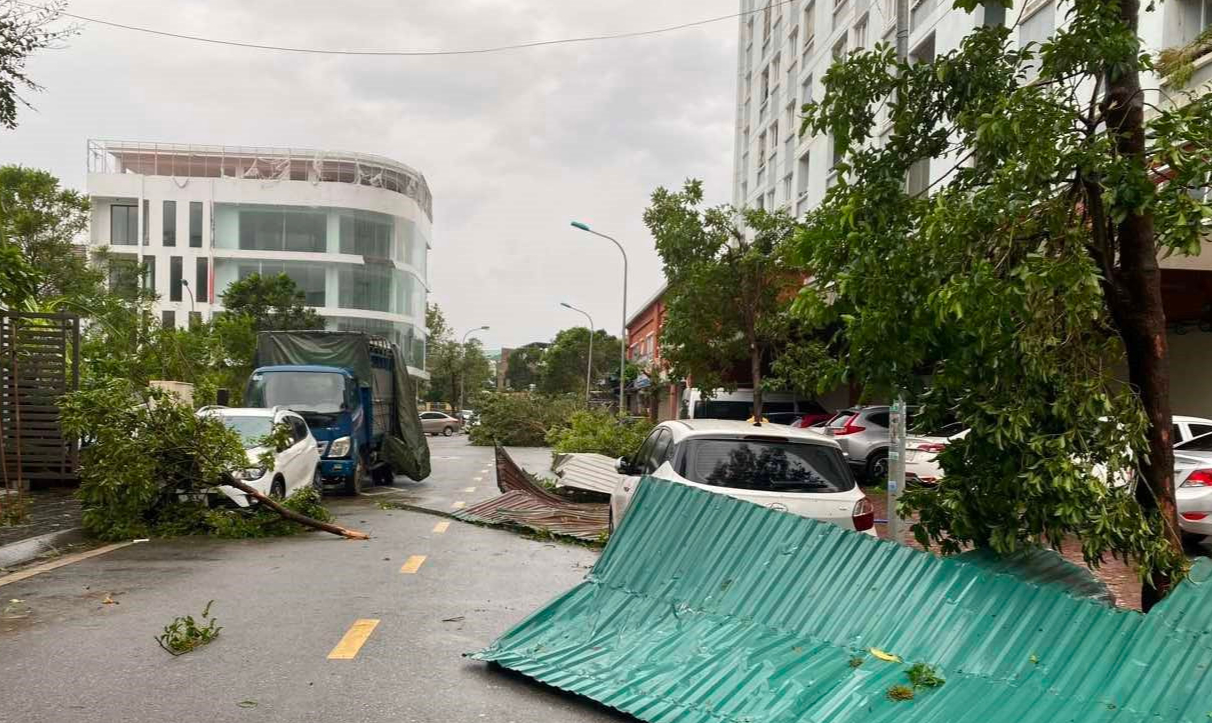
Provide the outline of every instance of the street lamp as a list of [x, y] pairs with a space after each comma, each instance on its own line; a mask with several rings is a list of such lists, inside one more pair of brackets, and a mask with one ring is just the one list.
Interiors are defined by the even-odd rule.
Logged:
[[590, 404], [591, 394], [592, 365], [593, 361], [593, 345], [594, 331], [595, 327], [591, 316], [585, 311], [569, 304], [565, 302], [561, 302], [561, 306], [578, 312], [586, 316], [589, 322], [589, 336], [588, 359], [586, 382], [586, 400], [588, 409]]
[[190, 310], [191, 316], [194, 312], [195, 302], [195, 298], [191, 288], [190, 287], [187, 280], [183, 278], [180, 281], [181, 286], [185, 288], [188, 291], [191, 298], [191, 306]]
[[475, 332], [480, 331], [489, 330], [489, 326], [486, 325], [468, 330], [462, 337], [461, 346], [462, 353], [461, 358], [459, 407], [456, 411], [457, 417], [462, 421], [462, 414], [465, 404], [465, 386], [466, 364], [466, 345], [468, 336]]
[[587, 224], [573, 220], [570, 225], [575, 228], [606, 239], [612, 242], [620, 251], [623, 257], [623, 274], [622, 325], [620, 337], [620, 367], [619, 390], [619, 414], [623, 415], [625, 411], [625, 392], [626, 338], [627, 334], [626, 327], [628, 262], [626, 252], [620, 243], [611, 237], [591, 229]]

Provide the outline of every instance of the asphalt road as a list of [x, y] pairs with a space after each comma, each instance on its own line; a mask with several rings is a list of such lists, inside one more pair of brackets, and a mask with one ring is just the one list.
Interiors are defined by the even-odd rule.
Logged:
[[[0, 721], [63, 723], [74, 721], [134, 723], [252, 721], [616, 721], [629, 719], [593, 704], [461, 657], [482, 647], [514, 623], [581, 579], [598, 554], [583, 547], [534, 541], [509, 532], [450, 522], [429, 514], [380, 507], [382, 496], [333, 501], [340, 523], [370, 532], [370, 542], [348, 541], [318, 532], [256, 542], [185, 539], [138, 543], [0, 587], [9, 616], [0, 621]], [[402, 491], [376, 489], [390, 497], [412, 496], [438, 507], [475, 487], [486, 496], [492, 493], [491, 450], [467, 447], [462, 436], [432, 444], [435, 474], [425, 485]], [[174, 659], [152, 639], [176, 615], [198, 614], [211, 599], [222, 633], [212, 644]], [[347, 646], [351, 659], [328, 659], [358, 620], [378, 620], [362, 644]]]

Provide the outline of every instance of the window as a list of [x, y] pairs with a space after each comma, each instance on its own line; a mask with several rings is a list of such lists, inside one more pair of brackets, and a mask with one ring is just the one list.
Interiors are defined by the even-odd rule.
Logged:
[[143, 245], [149, 245], [150, 210], [150, 200], [144, 199], [142, 203], [142, 237]]
[[804, 56], [809, 55], [813, 49], [815, 37], [815, 15], [816, 11], [814, 1], [805, 8], [803, 24], [804, 32]]
[[795, 80], [798, 74], [798, 65], [797, 61], [793, 59], [787, 69], [786, 76], [786, 81], [785, 85], [786, 91], [791, 97], [791, 102], [794, 102], [794, 94]]
[[390, 216], [366, 213], [368, 214], [349, 215], [343, 214], [340, 219], [340, 252], [344, 254], [352, 254], [384, 259], [391, 258], [391, 251], [393, 232], [393, 221]]
[[780, 79], [781, 63], [781, 54], [775, 54], [771, 62], [771, 67], [770, 76], [773, 83], [777, 85]]
[[193, 248], [202, 248], [203, 226], [203, 204], [200, 202], [189, 202], [189, 246]]
[[763, 11], [763, 46], [769, 41], [771, 33], [772, 23], [772, 0], [768, 0], [768, 1]]
[[835, 43], [832, 49], [832, 58], [835, 62], [844, 58], [847, 51], [847, 37], [844, 33]]
[[[1189, 427], [1192, 438], [1199, 437], [1212, 432], [1212, 426], [1203, 424], [1191, 424]], [[1177, 436], [1173, 436], [1172, 439], [1181, 439]]]
[[927, 38], [920, 43], [910, 52], [909, 61], [914, 64], [930, 63], [934, 62], [935, 56], [935, 39], [932, 32]]
[[266, 250], [304, 252], [326, 252], [327, 218], [324, 212], [300, 211], [277, 208], [247, 209], [240, 209], [238, 220], [239, 232], [239, 248], [246, 250]]
[[753, 17], [751, 17], [746, 24], [745, 39], [747, 47], [752, 45], [755, 30]]
[[[326, 306], [326, 270], [325, 266], [304, 262], [288, 262], [245, 260], [234, 261], [220, 258], [215, 260], [215, 287], [224, 288], [235, 279], [243, 280], [255, 273], [265, 278], [285, 273], [305, 295], [305, 305], [320, 307]], [[233, 279], [233, 264], [235, 275]]]
[[682, 443], [685, 449], [678, 472], [695, 483], [726, 488], [773, 492], [803, 493], [840, 492], [852, 489], [855, 484], [840, 450], [821, 444], [816, 444], [738, 439], [710, 439], [692, 438]]
[[174, 256], [170, 258], [170, 301], [182, 301], [183, 260], [181, 256]]
[[933, 13], [936, 7], [937, 0], [913, 0], [910, 12], [910, 31], [917, 30]]
[[296, 443], [304, 440], [308, 437], [309, 433], [308, 427], [302, 418], [289, 415], [284, 417], [284, 421], [288, 423], [291, 429], [293, 441]]
[[1055, 29], [1055, 8], [1053, 2], [1050, 0], [1035, 9], [1020, 22], [1018, 42], [1020, 47], [1024, 47], [1029, 43], [1041, 43], [1052, 35]]
[[930, 158], [922, 158], [915, 162], [909, 169], [906, 180], [906, 193], [911, 196], [916, 196], [925, 193], [929, 187], [930, 181]]
[[896, 13], [897, 0], [883, 0], [882, 5], [882, 15], [885, 27], [891, 27], [895, 26], [897, 20]]
[[777, 147], [779, 140], [779, 121], [775, 120], [770, 127], [770, 145], [769, 145], [771, 157], [774, 157], [777, 151]]
[[342, 264], [338, 275], [339, 307], [384, 312], [392, 312], [392, 275], [393, 267], [386, 265], [369, 264], [364, 266]]
[[162, 245], [171, 247], [176, 245], [176, 202], [165, 200], [162, 205]]
[[1177, 32], [1173, 34], [1177, 39], [1176, 44], [1187, 44], [1197, 39], [1204, 30], [1212, 25], [1212, 0], [1176, 0], [1175, 5], [1177, 13]]
[[792, 29], [789, 35], [789, 51], [793, 58], [799, 54], [799, 28], [797, 27]]
[[775, 198], [775, 192], [773, 189], [767, 192], [765, 206], [766, 210], [770, 211], [774, 211], [776, 207]]
[[760, 77], [761, 101], [764, 106], [770, 94], [770, 70], [768, 66], [767, 68], [763, 70]]
[[194, 293], [197, 302], [208, 302], [209, 275], [208, 260], [205, 258], [197, 258], [196, 261]]
[[110, 245], [137, 245], [138, 233], [138, 219], [137, 215], [138, 207], [133, 205], [110, 205], [111, 216]]
[[766, 160], [766, 141], [767, 135], [765, 131], [758, 135], [758, 164], [759, 168], [764, 167]]
[[848, 9], [848, 0], [834, 0], [833, 17], [833, 27], [836, 28], [840, 26], [840, 22], [842, 17]]
[[657, 429], [656, 438], [643, 459], [643, 465], [642, 469], [644, 474], [651, 474], [666, 461], [668, 452], [672, 441], [672, 437], [671, 432], [667, 429]]
[[813, 102], [813, 76], [809, 75], [803, 82], [801, 86], [801, 104], [807, 104]]
[[202, 320], [202, 316], [201, 312], [195, 311], [190, 311], [187, 316], [188, 322], [188, 328], [193, 329], [201, 326]]
[[143, 264], [144, 268], [144, 289], [153, 293], [157, 290], [155, 281], [156, 275], [156, 260], [154, 256], [145, 257]]
[[797, 168], [798, 179], [797, 186], [797, 196], [803, 196], [809, 191], [810, 167], [810, 154], [806, 152], [798, 159]]
[[793, 174], [789, 173], [783, 178], [783, 197], [785, 201], [790, 201], [794, 198], [792, 197], [793, 179]]
[[164, 310], [161, 314], [161, 323], [162, 327], [170, 329], [176, 327], [175, 318], [175, 312], [171, 310]]
[[863, 48], [867, 47], [868, 35], [869, 16], [865, 14], [856, 24], [854, 28], [854, 44], [855, 48]]

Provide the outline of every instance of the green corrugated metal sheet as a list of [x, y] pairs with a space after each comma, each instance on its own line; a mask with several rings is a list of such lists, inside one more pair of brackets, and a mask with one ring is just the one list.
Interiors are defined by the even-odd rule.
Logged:
[[[1026, 583], [1015, 576], [928, 554], [738, 500], [655, 479], [645, 479], [627, 517], [586, 580], [516, 626], [475, 656], [656, 723], [756, 723], [794, 721], [928, 721], [932, 723], [1157, 722], [1209, 723], [1212, 708], [1212, 562], [1200, 559], [1190, 578], [1148, 616], [1069, 594], [1057, 585]], [[906, 682], [905, 669], [918, 660], [934, 665], [947, 682], [904, 703], [887, 700], [888, 687]], [[901, 656], [905, 664], [882, 662], [867, 652], [872, 647]], [[850, 666], [853, 656], [866, 657], [861, 667]]]

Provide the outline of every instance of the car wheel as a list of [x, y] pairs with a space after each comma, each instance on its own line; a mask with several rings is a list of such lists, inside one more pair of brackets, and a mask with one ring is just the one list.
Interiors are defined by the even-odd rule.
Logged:
[[269, 496], [276, 500], [281, 500], [285, 499], [285, 481], [280, 477], [276, 477], [271, 484]]
[[450, 426], [445, 426], [442, 431], [443, 436], [448, 437], [452, 436], [454, 432], [454, 428]]
[[323, 479], [321, 469], [319, 465], [317, 465], [313, 473], [312, 488], [315, 491], [316, 495], [322, 497], [323, 493]]
[[879, 450], [871, 453], [867, 462], [866, 471], [867, 481], [870, 482], [883, 480], [887, 480], [888, 470], [888, 450]]
[[360, 460], [356, 465], [353, 476], [345, 481], [345, 491], [347, 495], [356, 496], [361, 494], [363, 488], [364, 466]]

